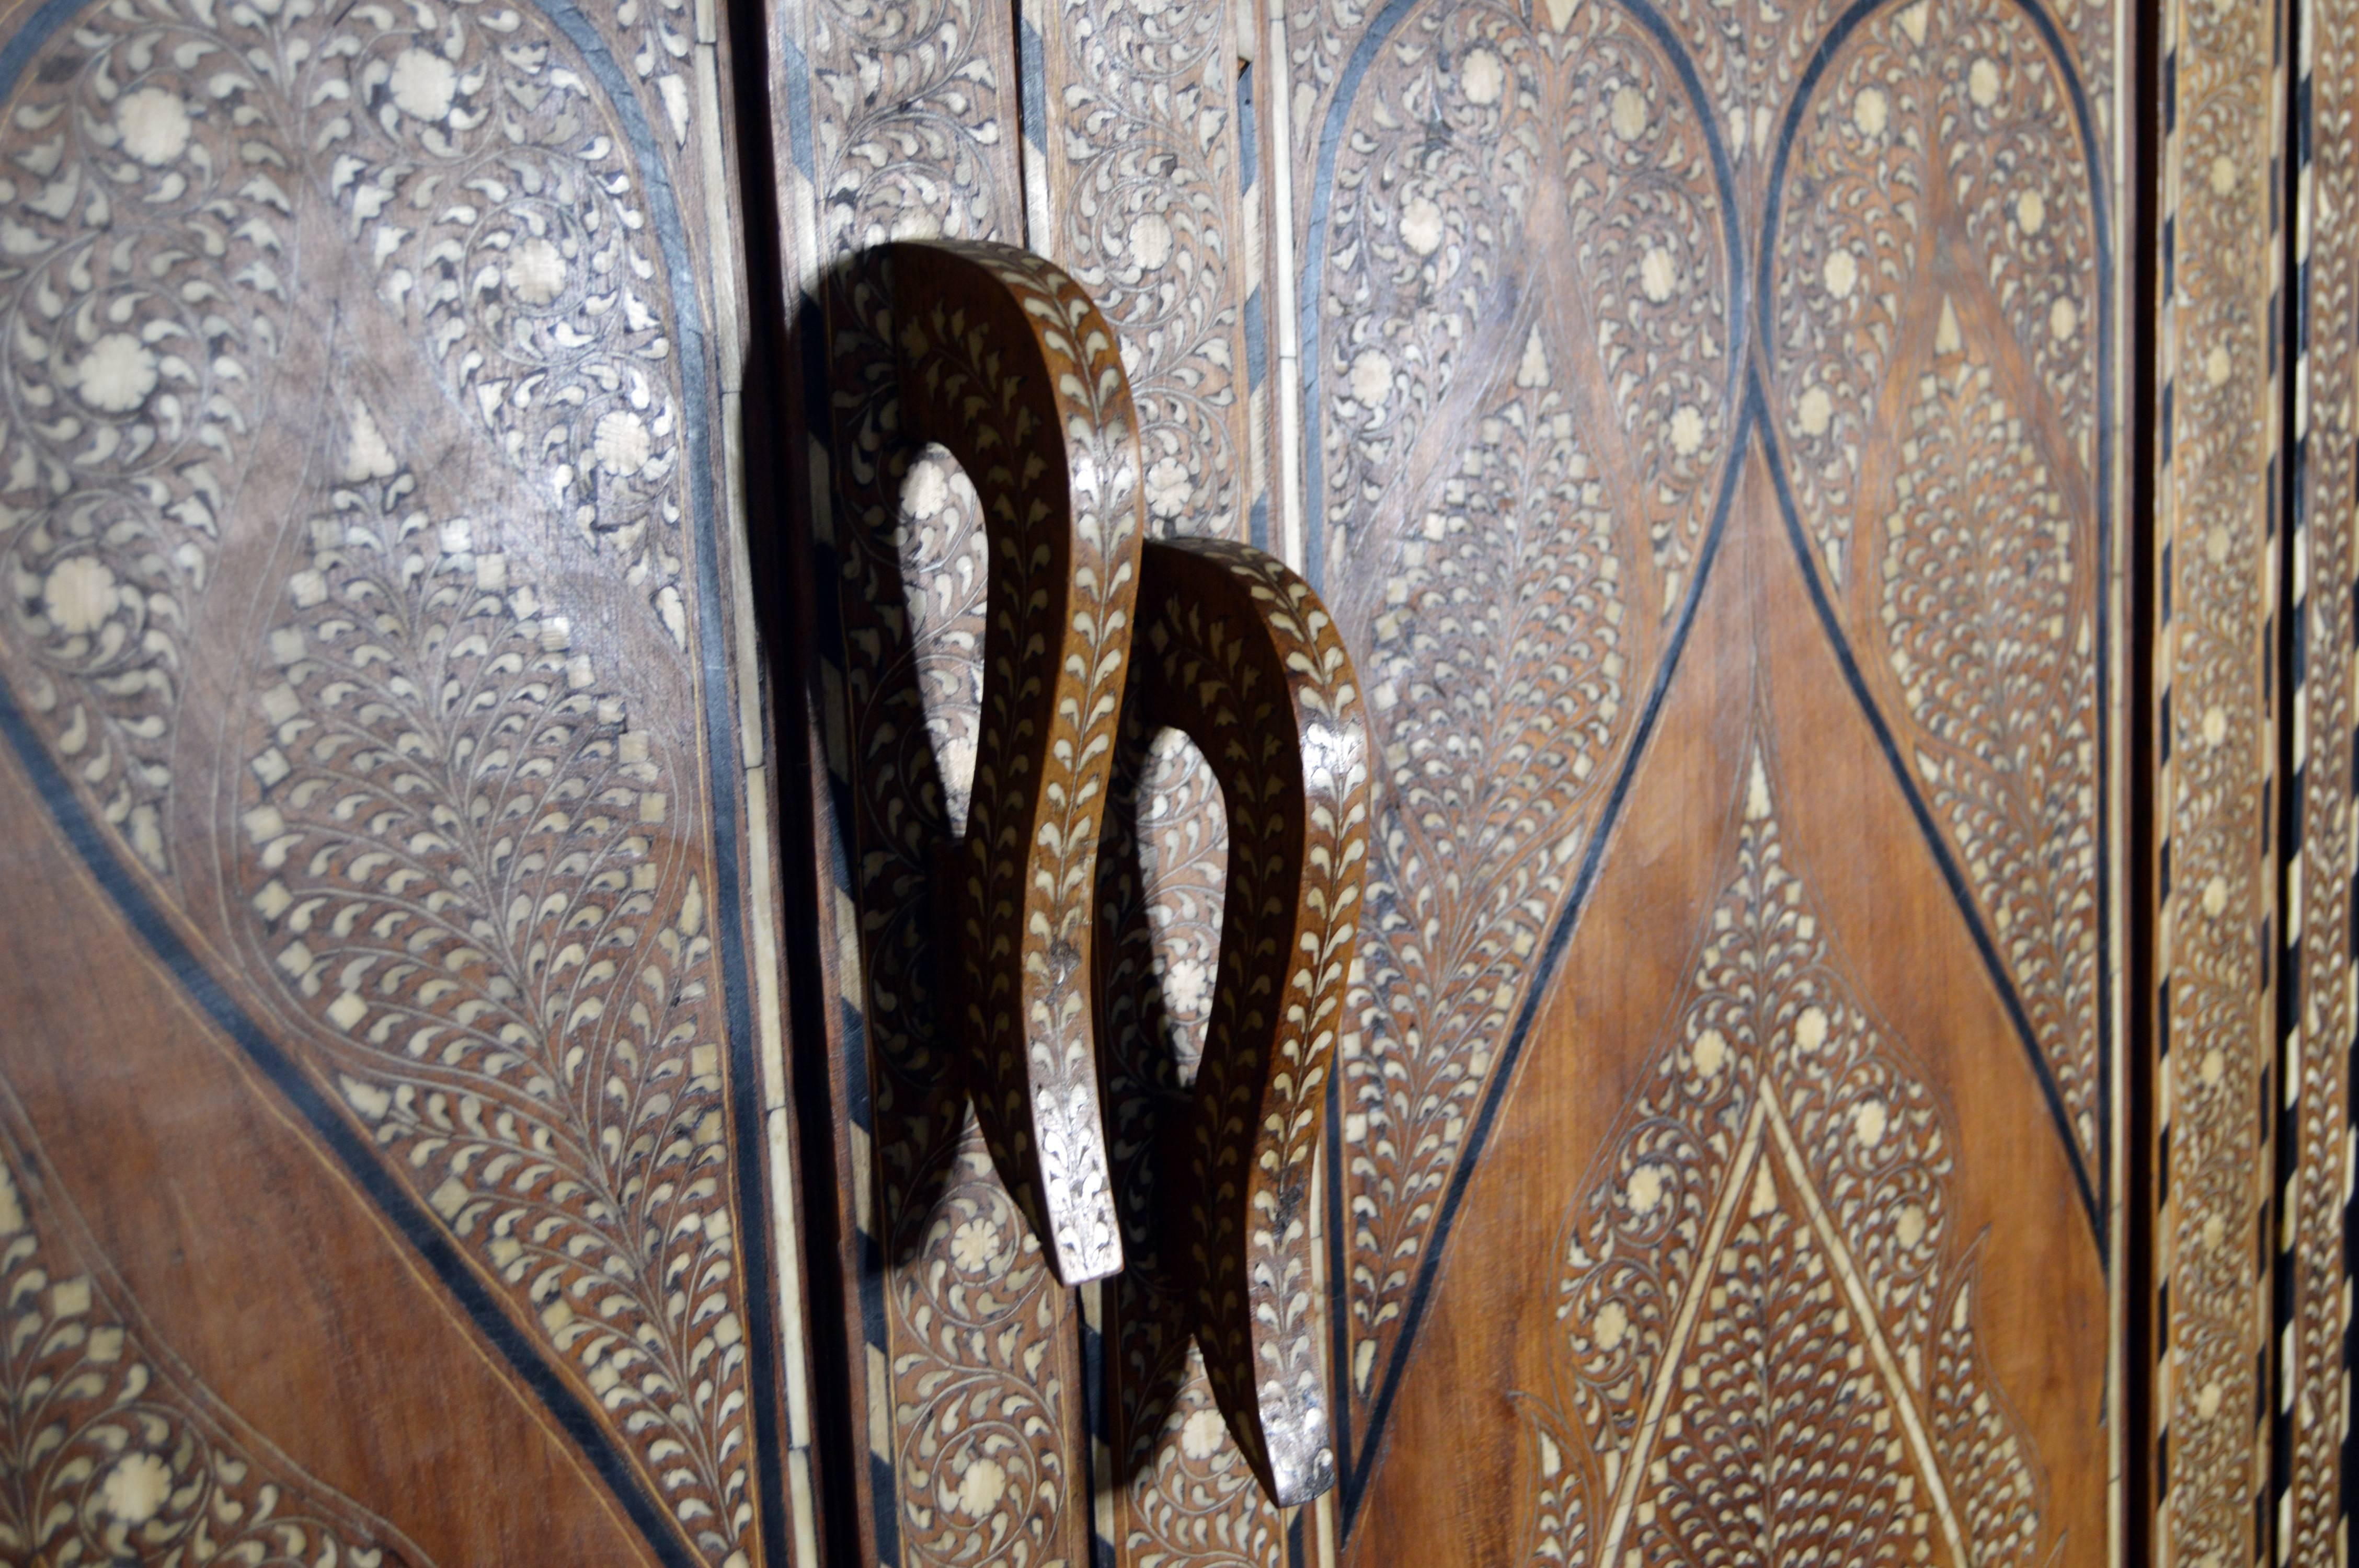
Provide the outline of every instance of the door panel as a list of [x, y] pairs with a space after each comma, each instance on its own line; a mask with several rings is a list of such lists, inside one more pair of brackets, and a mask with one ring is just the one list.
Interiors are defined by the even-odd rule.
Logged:
[[2276, 620], [2279, 612], [2280, 221], [2284, 201], [2275, 178], [2286, 109], [2277, 79], [2288, 19], [2278, 7], [2212, 11], [2189, 5], [2167, 12], [2169, 144], [2163, 153], [2156, 530], [2160, 600], [2156, 635], [2157, 1038], [2156, 1403], [2158, 1557], [2184, 1563], [2253, 1555], [2267, 1541], [2271, 1271], [2268, 1214], [2277, 1158], [2273, 1035], [2279, 906], [2271, 834], [2278, 806]]
[[[1688, 1338], [1720, 1334], [1717, 1281], [1821, 1267], [1774, 1249], [1736, 1266], [1707, 1222], [1730, 1177], [1673, 1125], [1705, 1087], [1653, 1087], [1660, 1025], [1549, 1029], [1597, 964], [1626, 989], [1655, 943], [1588, 908], [1644, 871], [1625, 816], [1658, 792], [1651, 771], [1699, 743], [1724, 752], [1720, 772], [1677, 786], [1728, 800], [1753, 753], [1808, 761], [1767, 768], [1781, 845], [1821, 798], [1842, 801], [1848, 827], [1793, 874], [1837, 943], [1941, 987], [1946, 1028], [1847, 1048], [1896, 1060], [1935, 1132], [1862, 1159], [1935, 1168], [1903, 1272], [1951, 1311], [1969, 1268], [2010, 1303], [2030, 1287], [2004, 1268], [2017, 1249], [2078, 1290], [2015, 1319], [2087, 1348], [2070, 1390], [1911, 1387], [1910, 1399], [2016, 1401], [2075, 1465], [2104, 1444], [2112, 1131], [2108, 778], [2114, 400], [2112, 168], [2085, 75], [2111, 69], [2104, 29], [2072, 46], [2038, 12], [2009, 6], [1883, 7], [1750, 21], [1742, 61], [1709, 31], [1644, 8], [1407, 7], [1330, 107], [1332, 196], [1305, 250], [1327, 298], [1369, 299], [1367, 314], [1324, 309], [1320, 352], [1326, 586], [1369, 670], [1385, 762], [1362, 1038], [1346, 1051], [1337, 1135], [1338, 1364], [1350, 1369], [1340, 1516], [1346, 1538], [1402, 1540], [1461, 1424], [1547, 1433], [1552, 1475], [1521, 1542], [1498, 1518], [1437, 1554], [1620, 1552], [1638, 1496], [1613, 1467], [1672, 1395], [1622, 1409], [1574, 1390], [1678, 1371]], [[1562, 1339], [1559, 1360], [1468, 1385], [1424, 1366], [1453, 1310]], [[1531, 1106], [1534, 1048], [1553, 1044], [1584, 1091], [1651, 1124], [1677, 1151], [1611, 1176], [1619, 1133], [1575, 1133], [1561, 1098]], [[1705, 914], [1745, 901], [1717, 827], [1694, 829], [1668, 952], [1689, 952]], [[1946, 1556], [2001, 1525], [1951, 1474], [1984, 1462], [1938, 1444], [1925, 1407], [1914, 1487], [1953, 1498]], [[1897, 1317], [1899, 1285], [1857, 1265], [1893, 1362], [1937, 1357], [1932, 1317]], [[1491, 1182], [1576, 1206], [1464, 1243]], [[1889, 1017], [1899, 1002], [1820, 956], [1761, 950], [1757, 963], [1821, 966], [1846, 1016]], [[1822, 1198], [1834, 1220], [1808, 1244], [1866, 1257], [1898, 1215]], [[1682, 690], [1743, 671], [1767, 695], [1715, 731]], [[1933, 1217], [1957, 1182], [2021, 1183], [2016, 1199], [1953, 1229]], [[1677, 967], [1637, 1000], [1641, 1015], [1687, 1016], [1711, 988]], [[2104, 1549], [2094, 1467], [2072, 1492], [2074, 1552]], [[1658, 1242], [1646, 1218], [1673, 1173], [1701, 1206]], [[1617, 1222], [1647, 1235], [1638, 1261], [1611, 1262], [1596, 1243]], [[1758, 1018], [1756, 1069], [1782, 1083], [1775, 1011]], [[2025, 1151], [2044, 1128], [2057, 1188], [2027, 1180]], [[1645, 1322], [1613, 1271], [1628, 1266], [1659, 1296]], [[1738, 1443], [1713, 1461], [1730, 1494], [1756, 1450]], [[1847, 918], [1838, 899], [1854, 866], [1879, 878]], [[1809, 1421], [1800, 1404], [1758, 1438], [1766, 1455]], [[1741, 608], [1707, 612], [1715, 582], [1733, 572]], [[2027, 1525], [2024, 1549], [2066, 1537], [2051, 1519]], [[1566, 1260], [1532, 1268], [1548, 1235]]]
[[[1237, 30], [1228, 6], [1196, 2], [1134, 12], [1055, 5], [997, 11], [814, 5], [774, 12], [782, 232], [805, 380], [799, 423], [810, 450], [821, 685], [831, 795], [821, 822], [833, 958], [831, 1092], [849, 1130], [836, 1170], [844, 1233], [856, 1238], [844, 1340], [864, 1368], [846, 1392], [869, 1456], [858, 1476], [860, 1551], [908, 1563], [1081, 1563], [1095, 1536], [1130, 1554], [1215, 1547], [1275, 1563], [1285, 1532], [1214, 1411], [1200, 1357], [1156, 1307], [1157, 1215], [1141, 1206], [1140, 1162], [1169, 1079], [1166, 1043], [1147, 1029], [1099, 1030], [1127, 1269], [1119, 1280], [1070, 1292], [1057, 1285], [992, 1164], [965, 1100], [960, 1039], [939, 1000], [948, 950], [930, 909], [937, 855], [964, 827], [981, 703], [984, 533], [972, 486], [944, 451], [900, 451], [887, 346], [846, 265], [857, 250], [894, 234], [1019, 241], [1070, 270], [1118, 330], [1138, 416], [1148, 526], [1159, 535], [1266, 537], [1266, 372], [1254, 144], [1242, 135]], [[1140, 937], [1143, 968], [1183, 977], [1158, 993], [1161, 1026], [1201, 1037], [1225, 868], [1220, 794], [1195, 749], [1136, 736], [1126, 749], [1123, 790], [1147, 789], [1157, 815], [1108, 891], [1107, 927]]]
[[[2354, 954], [2354, 5], [2071, 0], [1147, 0], [310, 5], [0, 0], [0, 1560], [1222, 1565], [1451, 1563], [2326, 1562], [2343, 1531]], [[1064, 268], [1110, 321], [1137, 429], [1107, 432], [1090, 473], [1149, 532], [1260, 545], [1227, 557], [1292, 595], [1333, 712], [1367, 714], [1366, 881], [1318, 1131], [1289, 1076], [1258, 1137], [1320, 1153], [1252, 1227], [1295, 1435], [1329, 1422], [1332, 1491], [1277, 1508], [1223, 1412], [1274, 1376], [1208, 1297], [1212, 1201], [1189, 1189], [1197, 1070], [1219, 1046], [1231, 821], [1287, 862], [1276, 797], [1147, 719], [1149, 677], [1073, 731], [1114, 733], [1094, 890], [1084, 1034], [1125, 1267], [1061, 1285], [1005, 1127], [979, 1125], [963, 944], [1002, 933], [949, 891], [1007, 750], [982, 678], [995, 544], [959, 460], [912, 441], [899, 377], [929, 373], [876, 247], [929, 236], [1016, 243]], [[1092, 622], [1092, 648], [1126, 662], [1125, 637], [1234, 633], [1159, 597], [1157, 631]], [[1322, 825], [1324, 897], [1358, 898], [1359, 816]]]
[[229, 1533], [274, 1560], [383, 1551], [402, 1561], [784, 1562], [811, 1540], [807, 1453], [788, 1437], [785, 1365], [800, 1359], [799, 1303], [780, 1303], [773, 1249], [799, 1248], [788, 1192], [766, 1168], [765, 1106], [784, 1104], [763, 720], [728, 673], [746, 654], [732, 461], [741, 341], [717, 34], [678, 5], [592, 17], [571, 6], [138, 7], [58, 2], [5, 21], [7, 383], [0, 542], [13, 587], [0, 643], [8, 903], [46, 915], [13, 921], [5, 1122], [14, 1290], [47, 1288], [50, 1329], [12, 1317], [19, 1354], [86, 1358], [76, 1408], [38, 1404], [47, 1366], [13, 1365], [13, 1446], [37, 1487], [10, 1494], [10, 1556], [201, 1554]]
[[[1760, 1503], [1800, 1537], [1955, 1561], [2104, 1561], [2118, 1548], [2125, 1249], [2123, 497], [2128, 135], [2112, 118], [2129, 54], [2113, 13], [1996, 3], [1692, 13], [1643, 4], [1403, 4], [1300, 7], [1223, 32], [1200, 10], [1023, 9], [1005, 54], [980, 13], [862, 41], [876, 17], [789, 6], [782, 25], [782, 220], [800, 262], [820, 605], [818, 711], [832, 719], [834, 993], [848, 1222], [880, 1261], [849, 1260], [871, 1444], [862, 1524], [880, 1555], [922, 1563], [1077, 1554], [1086, 1522], [1113, 1561], [1671, 1559]], [[1339, 1487], [1295, 1517], [1267, 1508], [1204, 1393], [1158, 1261], [1150, 1130], [1194, 1047], [1200, 975], [1218, 938], [1220, 812], [1190, 749], [1140, 738], [1109, 852], [1105, 930], [1156, 982], [1109, 1015], [1106, 1099], [1130, 1264], [1066, 1306], [1013, 1232], [952, 1086], [958, 1043], [929, 1000], [929, 857], [956, 828], [972, 740], [978, 546], [962, 481], [936, 458], [894, 456], [889, 388], [847, 373], [842, 192], [857, 189], [866, 232], [1017, 233], [1073, 269], [1126, 334], [1125, 361], [1172, 466], [1157, 525], [1266, 538], [1299, 563], [1332, 605], [1365, 682], [1379, 765], [1367, 908], [1331, 1112], [1321, 1212]], [[929, 1333], [966, 1269], [1008, 1286], [1005, 1333]], [[1793, 1380], [1771, 1419], [1737, 1411], [1738, 1345], [1819, 1346], [1774, 1359]], [[1849, 1479], [1794, 1492], [1781, 1465], [1817, 1463]], [[1021, 1408], [1030, 1426], [988, 1441], [976, 1419]]]
[[[2104, 1368], [2053, 1357], [2052, 1346], [2104, 1342], [2107, 1288], [2041, 1080], [1970, 947], [1960, 911], [1930, 856], [1861, 856], [1871, 833], [1905, 844], [1916, 822], [1814, 617], [1787, 536], [1756, 467], [1697, 613], [1696, 647], [1665, 701], [1662, 741], [1641, 762], [1614, 854], [1628, 870], [1602, 880], [1591, 920], [1615, 943], [1575, 942], [1458, 1220], [1464, 1259], [1445, 1271], [1390, 1421], [1395, 1433], [1353, 1530], [1357, 1561], [1386, 1561], [1408, 1541], [1429, 1561], [1692, 1561], [1774, 1534], [1845, 1542], [1844, 1560], [1908, 1560], [1921, 1537], [1940, 1561], [2047, 1561], [2059, 1541], [2104, 1542]], [[1444, 1490], [1487, 1501], [1459, 1514], [1423, 1502]]]

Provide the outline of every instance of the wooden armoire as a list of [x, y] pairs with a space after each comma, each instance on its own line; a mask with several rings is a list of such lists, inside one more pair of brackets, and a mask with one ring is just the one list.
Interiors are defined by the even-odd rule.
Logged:
[[2359, 812], [2359, 0], [84, 0], [0, 1], [0, 1565], [748, 1568], [2332, 1567], [2345, 1564]]

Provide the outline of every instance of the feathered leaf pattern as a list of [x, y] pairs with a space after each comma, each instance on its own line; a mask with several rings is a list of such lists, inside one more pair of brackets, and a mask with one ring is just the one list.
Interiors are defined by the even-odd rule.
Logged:
[[2044, 1482], [2028, 1436], [1997, 1387], [1973, 1332], [1978, 1248], [1960, 1245], [1948, 1195], [1955, 1140], [1938, 1098], [1857, 996], [1806, 881], [1783, 843], [1769, 758], [1756, 747], [1745, 764], [1725, 884], [1699, 928], [1695, 958], [1668, 1033], [1570, 1215], [1560, 1248], [1552, 1387], [1522, 1401], [1533, 1457], [1525, 1559], [1548, 1564], [1748, 1561], [1805, 1540], [1841, 1562], [1897, 1564], [1939, 1560], [1973, 1568], [2037, 1563], [2043, 1544]]
[[689, 1539], [715, 1564], [737, 1553], [751, 1519], [745, 1332], [737, 1311], [721, 1057], [704, 885], [678, 852], [662, 750], [529, 582], [512, 582], [495, 529], [429, 513], [410, 470], [378, 475], [370, 443], [357, 440], [266, 643], [278, 678], [259, 698], [269, 730], [249, 762], [247, 903], [266, 961], [351, 1106], [402, 1174], [618, 1426]]

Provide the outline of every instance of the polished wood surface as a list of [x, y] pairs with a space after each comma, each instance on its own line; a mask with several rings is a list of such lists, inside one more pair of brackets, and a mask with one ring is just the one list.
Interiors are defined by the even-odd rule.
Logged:
[[[1104, 299], [1134, 375], [1199, 373], [1204, 415], [1147, 440], [1149, 531], [1266, 540], [1314, 583], [1365, 684], [1373, 771], [1367, 882], [1312, 1215], [1338, 1485], [1291, 1516], [1256, 1486], [1180, 1319], [1149, 1331], [1165, 1274], [1142, 1229], [1122, 1276], [1038, 1304], [989, 1357], [910, 1341], [965, 1217], [843, 1277], [897, 1303], [846, 1336], [931, 1389], [1027, 1387], [1046, 1432], [993, 1452], [908, 1446], [856, 1478], [864, 1550], [908, 1563], [1094, 1552], [1120, 1563], [1742, 1561], [1768, 1535], [1843, 1559], [2111, 1562], [2130, 1541], [2119, 1495], [2134, 1241], [2126, 974], [2149, 931], [2125, 909], [2130, 668], [2155, 644], [2128, 622], [2132, 304], [2142, 144], [2115, 111], [2149, 61], [2104, 7], [1495, 5], [1429, 2], [1369, 9], [1021, 8], [1011, 35], [984, 12], [796, 5], [774, 21], [782, 234], [825, 319], [835, 259], [894, 232], [1021, 234]], [[939, 767], [943, 818], [956, 820], [973, 728], [969, 498], [953, 466], [925, 456], [813, 515], [821, 582], [846, 558], [840, 634], [816, 629], [819, 713], [847, 694], [822, 834], [855, 870], [830, 904], [864, 952], [838, 971], [838, 1069], [852, 1085], [937, 1031], [883, 933], [919, 929], [873, 874], [867, 827], [911, 809], [892, 781]], [[1234, 792], [1186, 741], [1154, 740], [1116, 785], [1109, 913], [1160, 995], [1107, 999], [1105, 1112], [1123, 1211], [1155, 1213], [1170, 1053], [1201, 1049], [1237, 830]], [[970, 1160], [949, 1204], [888, 1183], [883, 1209], [966, 1217], [992, 1179]], [[1247, 473], [1233, 484], [1234, 319], [1243, 334]], [[895, 1392], [893, 1430], [947, 1429]]]
[[[974, 1056], [972, 1096], [993, 1159], [1065, 1285], [1115, 1273], [1123, 1263], [1097, 1098], [1097, 1039], [1091, 1002], [1096, 859], [1130, 654], [1144, 520], [1136, 419], [1114, 333], [1077, 283], [1035, 256], [1006, 247], [903, 244], [875, 252], [876, 283], [847, 285], [874, 312], [876, 337], [892, 341], [903, 441], [937, 443], [979, 481], [987, 560], [981, 719], [964, 830], [934, 892], [951, 922], [940, 958], [955, 971], [949, 988], [960, 1046]], [[840, 361], [839, 375], [864, 376], [864, 370]]]
[[0, 374], [0, 817], [8, 977], [0, 996], [0, 1253], [8, 1312], [0, 1443], [0, 1559], [14, 1563], [786, 1563], [815, 1530], [799, 1314], [774, 1265], [801, 1244], [764, 1113], [785, 1103], [766, 755], [742, 591], [743, 518], [731, 481], [745, 340], [723, 123], [733, 114], [714, 19], [686, 5], [125, 5], [57, 2], [0, 14], [0, 305], [9, 345]]
[[[1677, 688], [1662, 721], [1689, 740], [1649, 759], [1625, 828], [1629, 873], [1603, 881], [1591, 920], [1617, 940], [1575, 945], [1460, 1221], [1470, 1255], [1503, 1262], [1445, 1280], [1391, 1419], [1397, 1433], [1356, 1539], [1359, 1562], [1390, 1562], [1386, 1544], [1412, 1531], [1442, 1562], [1593, 1561], [1612, 1530], [1644, 1561], [1752, 1561], [1765, 1537], [1835, 1542], [1838, 1561], [1909, 1561], [1920, 1539], [1938, 1561], [2045, 1561], [2060, 1541], [2104, 1561], [2106, 1388], [2101, 1365], [2056, 1347], [2105, 1343], [2106, 1281], [2042, 1086], [1980, 966], [1957, 952], [1956, 907], [1931, 860], [1856, 855], [1862, 835], [1915, 830], [1865, 716], [1823, 699], [1843, 677], [1773, 513], [1730, 538], [1693, 633], [1739, 652]], [[1807, 750], [1781, 741], [1810, 721]]]
[[608, 1563], [1199, 1568], [1451, 1564], [2335, 1563], [2346, 1534], [2354, 956], [2358, 0], [632, 0], [620, 5], [0, 1], [0, 1563]]

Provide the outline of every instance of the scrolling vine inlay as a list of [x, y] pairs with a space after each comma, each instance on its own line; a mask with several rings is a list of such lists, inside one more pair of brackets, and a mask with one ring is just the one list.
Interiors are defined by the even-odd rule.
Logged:
[[728, 1558], [750, 1519], [744, 1340], [727, 1193], [724, 1098], [703, 883], [659, 835], [672, 798], [658, 748], [528, 583], [510, 585], [494, 529], [429, 512], [408, 467], [394, 469], [357, 404], [343, 471], [266, 643], [275, 681], [260, 697], [268, 726], [248, 762], [246, 904], [268, 970], [308, 1020], [341, 1094], [427, 1205], [481, 1255], [639, 1449], [677, 1516], [718, 1560]]
[[2088, 1169], [2104, 1157], [2097, 1002], [2099, 971], [2095, 636], [2101, 456], [2098, 336], [2104, 282], [2095, 203], [2066, 73], [2024, 10], [1920, 4], [1869, 16], [1832, 59], [1799, 123], [1781, 200], [1791, 211], [1773, 258], [1775, 396], [1795, 502], [1851, 633], [1879, 655], [1901, 747], [1981, 903]]
[[2279, 353], [2276, 297], [2277, 190], [2268, 175], [2282, 130], [2283, 100], [2272, 70], [2286, 21], [2282, 5], [2221, 8], [2174, 3], [2164, 24], [2176, 43], [2163, 187], [2166, 288], [2158, 308], [2159, 388], [2155, 540], [2162, 579], [2153, 631], [2157, 743], [2168, 755], [2156, 775], [2157, 928], [2155, 1314], [2156, 1552], [2173, 1562], [2251, 1560], [2267, 1541], [2267, 1400], [2274, 1111], [2272, 1021], [2277, 946], [2274, 636], [2277, 603]]
[[0, 1552], [11, 1560], [66, 1568], [135, 1561], [179, 1567], [219, 1562], [276, 1568], [431, 1568], [426, 1557], [394, 1529], [313, 1480], [237, 1420], [149, 1333], [16, 1128], [0, 1123], [0, 1297], [9, 1303], [9, 1333], [0, 1353], [0, 1453], [6, 1460], [0, 1487]]
[[1339, 116], [1332, 201], [1311, 240], [1321, 297], [1358, 302], [1322, 325], [1315, 504], [1325, 509], [1324, 566], [1346, 637], [1367, 649], [1378, 785], [1356, 1022], [1341, 1055], [1340, 1370], [1355, 1400], [1375, 1398], [1453, 1180], [1525, 995], [1529, 968], [1566, 904], [1696, 563], [1736, 423], [1737, 280], [1711, 139], [1663, 43], [1625, 8], [1421, 5], [1406, 12]]
[[[1633, 4], [1408, 5], [1368, 21], [1333, 95], [1299, 94], [1297, 114], [1320, 105], [1308, 247], [1319, 444], [1310, 456], [1329, 598], [1371, 653], [1372, 713], [1382, 752], [1360, 1032], [1343, 1054], [1337, 1346], [1353, 1397], [1380, 1408], [1440, 1259], [1435, 1245], [1570, 920], [1636, 735], [1684, 632], [1718, 517], [1740, 505], [1745, 380], [1758, 387], [1757, 434], [1829, 596], [1827, 632], [1859, 647], [1857, 687], [1960, 893], [2026, 1049], [2040, 1062], [2100, 1245], [2110, 1133], [2103, 1083], [2103, 593], [2111, 456], [2104, 316], [2113, 277], [2101, 164], [2111, 19], [2078, 5], [2057, 22], [2022, 4], [1658, 9]], [[1315, 79], [1347, 7], [1308, 15], [1302, 52]]]

